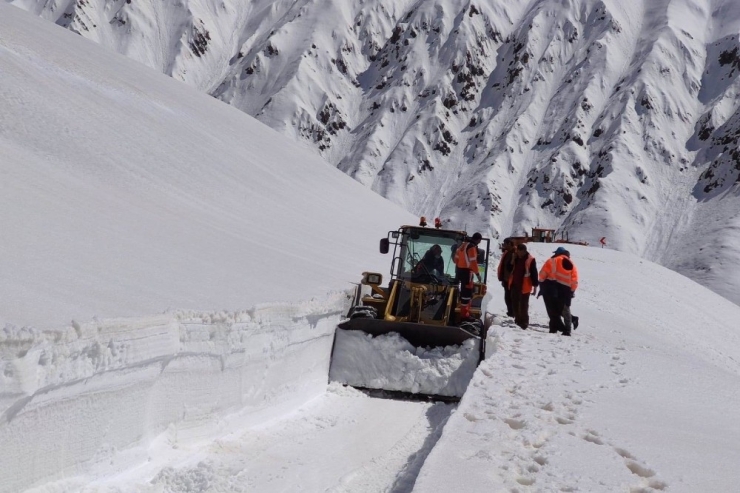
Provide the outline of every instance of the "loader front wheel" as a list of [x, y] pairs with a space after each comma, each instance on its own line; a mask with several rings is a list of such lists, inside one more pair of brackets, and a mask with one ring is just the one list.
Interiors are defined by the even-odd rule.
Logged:
[[476, 336], [480, 336], [483, 329], [483, 325], [482, 321], [478, 320], [474, 320], [470, 321], [465, 321], [460, 324], [460, 328]]
[[348, 314], [348, 319], [364, 318], [373, 319], [377, 318], [378, 314], [376, 307], [368, 306], [358, 305], [351, 308]]

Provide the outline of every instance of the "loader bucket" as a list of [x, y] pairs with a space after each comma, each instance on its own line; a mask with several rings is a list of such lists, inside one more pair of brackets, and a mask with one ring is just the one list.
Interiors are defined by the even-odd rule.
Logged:
[[393, 322], [380, 319], [356, 318], [345, 321], [337, 326], [341, 330], [358, 330], [376, 336], [391, 333], [397, 333], [415, 347], [442, 347], [461, 344], [466, 340], [477, 336], [459, 327], [433, 325], [403, 322]]
[[454, 402], [462, 397], [485, 351], [485, 328], [481, 338], [459, 327], [426, 325], [415, 323], [386, 321], [379, 319], [356, 318], [341, 323], [336, 330], [330, 365], [329, 380], [352, 386], [374, 396], [408, 399]]

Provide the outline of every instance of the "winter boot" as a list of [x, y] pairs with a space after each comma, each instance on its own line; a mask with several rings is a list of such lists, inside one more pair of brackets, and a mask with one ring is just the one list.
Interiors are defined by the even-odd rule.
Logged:
[[460, 319], [463, 320], [467, 320], [471, 319], [470, 312], [470, 306], [471, 305], [468, 304], [464, 305], [460, 305]]

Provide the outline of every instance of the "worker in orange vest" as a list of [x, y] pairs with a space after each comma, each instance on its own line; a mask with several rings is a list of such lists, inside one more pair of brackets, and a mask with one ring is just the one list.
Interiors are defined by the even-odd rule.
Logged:
[[456, 250], [453, 259], [456, 266], [456, 278], [460, 285], [460, 316], [463, 321], [471, 319], [470, 311], [474, 289], [473, 275], [477, 277], [479, 282], [481, 282], [481, 277], [477, 260], [478, 256], [478, 250], [477, 245], [482, 241], [482, 235], [477, 232], [469, 240], [462, 243]]
[[578, 286], [578, 272], [576, 267], [570, 259], [568, 250], [561, 246], [556, 249], [553, 256], [546, 261], [539, 273], [540, 293], [543, 296], [549, 319], [549, 333], [561, 332], [565, 336], [571, 336], [571, 329], [570, 324], [566, 324], [563, 319], [564, 307], [570, 306], [570, 302]]
[[515, 322], [519, 327], [526, 330], [529, 323], [529, 316], [528, 312], [530, 295], [535, 293], [538, 285], [539, 285], [536, 261], [533, 256], [529, 253], [525, 244], [522, 243], [516, 246], [516, 250], [512, 272], [509, 281], [509, 287]]

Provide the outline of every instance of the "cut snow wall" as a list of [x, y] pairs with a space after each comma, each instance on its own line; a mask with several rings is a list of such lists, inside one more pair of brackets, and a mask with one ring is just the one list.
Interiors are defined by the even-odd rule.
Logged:
[[142, 319], [97, 321], [56, 331], [44, 331], [6, 326], [0, 333], [0, 443], [5, 452], [0, 455], [0, 492], [5, 493], [84, 472], [100, 457], [110, 457], [112, 452], [128, 449], [129, 461], [143, 460], [155, 437], [170, 447], [227, 433], [233, 426], [272, 417], [325, 391], [333, 333], [348, 300], [345, 293], [336, 293], [325, 299], [293, 304], [262, 305], [248, 312], [207, 314], [182, 312]]

